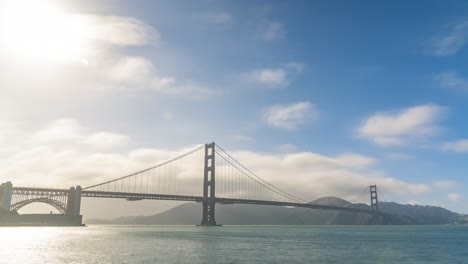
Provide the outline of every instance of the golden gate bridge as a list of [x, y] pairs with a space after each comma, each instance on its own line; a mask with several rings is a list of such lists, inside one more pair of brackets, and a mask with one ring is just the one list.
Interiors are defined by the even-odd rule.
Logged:
[[379, 221], [378, 193], [376, 185], [370, 185], [353, 200], [365, 197], [370, 197], [370, 206], [351, 204], [347, 206], [337, 206], [318, 204], [307, 201], [276, 186], [263, 179], [243, 165], [222, 148], [213, 142], [198, 147], [184, 154], [149, 168], [121, 177], [85, 187], [78, 186], [67, 189], [53, 188], [41, 188], [13, 186], [11, 182], [3, 183], [0, 187], [0, 208], [9, 211], [16, 211], [31, 203], [45, 203], [55, 207], [60, 214], [72, 217], [77, 224], [81, 224], [81, 197], [108, 198], [125, 199], [129, 201], [146, 200], [156, 200], [189, 201], [202, 203], [201, 221], [200, 226], [216, 226], [215, 213], [215, 207], [217, 203], [226, 204], [249, 204], [298, 207], [314, 209], [347, 211], [368, 214], [368, 223], [375, 223]]

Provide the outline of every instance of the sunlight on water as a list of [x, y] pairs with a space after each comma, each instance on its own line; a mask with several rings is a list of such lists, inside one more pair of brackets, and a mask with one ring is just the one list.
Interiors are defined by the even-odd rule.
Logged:
[[67, 247], [74, 237], [80, 238], [80, 234], [86, 233], [86, 229], [70, 228], [36, 227], [5, 227], [0, 229], [0, 248], [2, 249], [0, 252], [0, 263], [7, 263], [66, 263], [57, 258], [58, 255], [66, 254], [72, 249]]
[[34, 227], [0, 228], [0, 263], [182, 263], [341, 263], [464, 263], [468, 257], [466, 246], [468, 242], [468, 227], [418, 226], [392, 226], [386, 227], [368, 226], [229, 226], [208, 228], [188, 226], [92, 226], [83, 228]]

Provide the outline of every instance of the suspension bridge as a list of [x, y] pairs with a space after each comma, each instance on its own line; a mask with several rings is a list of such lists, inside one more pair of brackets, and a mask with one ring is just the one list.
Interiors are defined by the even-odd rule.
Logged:
[[129, 201], [152, 200], [188, 201], [202, 203], [201, 221], [200, 226], [216, 226], [215, 213], [215, 207], [217, 203], [226, 204], [249, 204], [296, 207], [326, 210], [337, 210], [369, 214], [369, 223], [376, 222], [379, 217], [378, 196], [377, 185], [371, 185], [356, 197], [361, 198], [367, 196], [370, 200], [370, 206], [334, 206], [313, 203], [298, 197], [266, 181], [243, 165], [222, 148], [213, 142], [196, 148], [184, 154], [152, 167], [131, 174], [82, 188], [81, 186], [72, 187], [68, 189], [52, 188], [41, 188], [13, 186], [11, 182], [3, 183], [0, 187], [0, 208], [9, 211], [16, 211], [31, 203], [45, 203], [55, 207], [60, 214], [72, 217], [77, 224], [81, 224], [81, 197], [125, 199]]

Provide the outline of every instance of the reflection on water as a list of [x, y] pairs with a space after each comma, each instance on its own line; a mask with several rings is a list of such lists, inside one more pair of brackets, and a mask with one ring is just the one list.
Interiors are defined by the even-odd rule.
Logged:
[[0, 228], [0, 263], [210, 263], [369, 263], [464, 263], [468, 257], [466, 246], [468, 242], [468, 227], [418, 226], [247, 226], [202, 227], [180, 226], [91, 226], [87, 227], [14, 227]]

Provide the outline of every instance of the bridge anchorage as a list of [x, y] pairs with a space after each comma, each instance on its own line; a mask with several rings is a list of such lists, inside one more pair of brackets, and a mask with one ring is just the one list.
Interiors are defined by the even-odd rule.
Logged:
[[[82, 217], [80, 214], [81, 200], [81, 186], [73, 187], [67, 190], [63, 189], [31, 188], [27, 187], [13, 187], [12, 182], [7, 182], [0, 185], [0, 208], [4, 211], [16, 212], [23, 207], [33, 203], [45, 203], [55, 208], [64, 217], [60, 218], [54, 217], [54, 221], [62, 225], [81, 225]], [[30, 215], [27, 221], [34, 221], [34, 217]]]
[[0, 208], [7, 211], [16, 211], [31, 203], [45, 203], [55, 207], [60, 214], [72, 217], [72, 223], [81, 224], [81, 197], [125, 199], [129, 201], [136, 201], [145, 199], [156, 200], [188, 201], [202, 203], [202, 219], [199, 226], [217, 226], [215, 208], [217, 203], [226, 204], [248, 204], [282, 206], [329, 210], [336, 210], [363, 213], [369, 215], [368, 223], [380, 223], [382, 216], [379, 212], [377, 185], [372, 185], [359, 195], [360, 199], [370, 193], [370, 206], [334, 206], [311, 203], [279, 188], [266, 181], [248, 169], [218, 145], [213, 142], [198, 147], [184, 154], [152, 167], [118, 178], [83, 188], [79, 186], [66, 189], [20, 187], [12, 186], [11, 181], [0, 185]]

